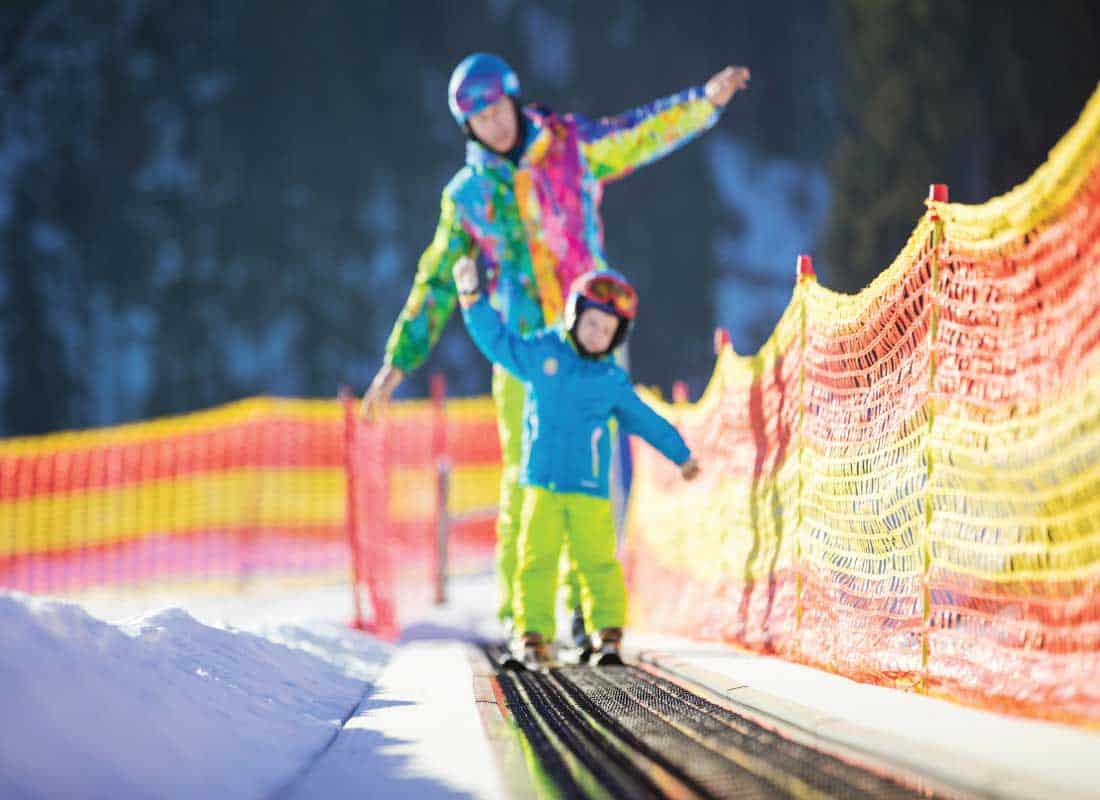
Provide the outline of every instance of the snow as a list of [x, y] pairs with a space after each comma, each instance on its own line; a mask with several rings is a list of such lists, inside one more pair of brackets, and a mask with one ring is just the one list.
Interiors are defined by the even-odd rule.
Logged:
[[[350, 594], [344, 581], [314, 586], [253, 582], [230, 595], [162, 585], [155, 593], [87, 593], [75, 603], [0, 591], [0, 798], [200, 798], [483, 797], [506, 796], [479, 716], [487, 710], [475, 700], [466, 639], [497, 637], [491, 573], [451, 578], [446, 606], [426, 610], [407, 626], [400, 645], [388, 645], [347, 627]], [[1056, 788], [1029, 796], [1070, 796], [1100, 779], [1096, 732], [983, 712], [912, 694], [859, 684], [809, 668], [716, 645], [630, 633], [631, 647], [666, 653], [739, 686], [748, 685], [777, 713], [796, 703], [791, 722], [831, 738], [851, 737], [862, 748], [943, 773], [945, 753], [954, 754], [953, 771], [992, 794], [1027, 796], [1032, 786]], [[559, 628], [568, 630], [568, 609], [560, 608]]]
[[181, 608], [167, 608], [114, 624], [94, 617], [77, 604], [3, 592], [0, 596], [0, 793], [3, 798], [60, 797], [193, 797], [252, 798], [266, 796], [291, 781], [302, 767], [331, 743], [384, 665], [392, 649], [336, 622], [258, 624], [256, 631], [204, 624]]
[[460, 643], [416, 642], [401, 648], [332, 746], [285, 796], [286, 800], [305, 800], [309, 798], [360, 798], [369, 784], [369, 797], [405, 798], [504, 797], [476, 706], [466, 650]]
[[448, 605], [426, 610], [407, 626], [403, 646], [389, 645], [348, 627], [351, 593], [345, 581], [303, 586], [280, 581], [258, 582], [231, 593], [167, 586], [139, 592], [93, 591], [79, 596], [79, 603], [0, 591], [0, 798], [267, 798], [360, 796], [368, 789], [371, 797], [503, 797], [475, 702], [464, 640], [499, 635], [493, 616], [493, 580], [489, 572], [451, 578]]

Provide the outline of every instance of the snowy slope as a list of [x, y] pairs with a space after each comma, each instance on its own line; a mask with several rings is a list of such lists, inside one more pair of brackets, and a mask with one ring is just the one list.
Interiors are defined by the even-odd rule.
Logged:
[[203, 624], [178, 607], [153, 613], [116, 625], [92, 617], [78, 605], [0, 592], [0, 797], [192, 797], [253, 798], [267, 795], [285, 785], [334, 739], [342, 723], [356, 708], [389, 656], [390, 648], [335, 623], [265, 624], [254, 632]]

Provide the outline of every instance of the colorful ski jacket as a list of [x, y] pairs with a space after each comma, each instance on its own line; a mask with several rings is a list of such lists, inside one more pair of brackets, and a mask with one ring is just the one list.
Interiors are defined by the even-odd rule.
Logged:
[[516, 376], [526, 386], [521, 484], [562, 492], [575, 492], [607, 498], [611, 449], [608, 421], [614, 416], [626, 432], [640, 436], [679, 466], [692, 456], [677, 429], [637, 397], [626, 372], [610, 358], [596, 360], [580, 356], [560, 324], [525, 336], [509, 330], [484, 295], [462, 312], [470, 335], [483, 354]]
[[617, 116], [593, 121], [576, 114], [558, 115], [540, 107], [526, 107], [527, 146], [517, 165], [472, 140], [467, 147], [466, 163], [443, 190], [439, 223], [431, 243], [420, 259], [411, 291], [386, 345], [386, 361], [407, 373], [421, 364], [437, 341], [457, 302], [451, 270], [456, 261], [476, 248], [487, 277], [491, 301], [510, 329], [524, 334], [556, 323], [562, 314], [564, 297], [575, 277], [589, 270], [605, 268], [602, 222], [599, 213], [603, 184], [621, 177], [671, 151], [711, 127], [721, 114], [706, 98], [700, 86]]

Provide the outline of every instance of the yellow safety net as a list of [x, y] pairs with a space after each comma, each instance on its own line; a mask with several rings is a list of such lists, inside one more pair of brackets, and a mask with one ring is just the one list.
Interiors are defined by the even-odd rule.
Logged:
[[722, 351], [706, 395], [695, 405], [652, 403], [679, 425], [706, 471], [701, 481], [686, 485], [652, 450], [638, 445], [626, 552], [634, 625], [739, 643], [876, 683], [917, 688], [958, 700], [1044, 718], [1100, 723], [1100, 444], [1100, 89], [1075, 124], [1029, 181], [978, 207], [932, 201], [902, 251], [868, 288], [849, 297], [802, 278], [770, 341], [753, 357]]

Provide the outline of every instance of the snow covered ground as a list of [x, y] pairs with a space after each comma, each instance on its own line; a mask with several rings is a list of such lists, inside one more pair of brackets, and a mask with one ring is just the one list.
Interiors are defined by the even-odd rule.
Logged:
[[[468, 673], [455, 645], [421, 644], [399, 649], [346, 627], [348, 591], [346, 585], [230, 595], [89, 595], [80, 604], [7, 592], [0, 598], [0, 798], [104, 797], [235, 798], [334, 796], [341, 787], [346, 793], [387, 795], [401, 787], [419, 796], [433, 785], [438, 796], [493, 795], [491, 760], [476, 723]], [[483, 577], [455, 582], [455, 601], [409, 627], [408, 638], [470, 637], [471, 631], [490, 626], [491, 582]], [[465, 784], [458, 769], [451, 786], [432, 777], [422, 762], [432, 743], [409, 749], [398, 734], [413, 716], [454, 740], [458, 730], [475, 750], [450, 749], [464, 755], [475, 778]], [[408, 669], [385, 669], [397, 653], [420, 653], [417, 663], [440, 667], [440, 690], [420, 702], [395, 699]], [[343, 728], [371, 736], [337, 737]]]
[[[0, 591], [0, 798], [277, 798], [281, 800], [357, 797], [505, 797], [480, 718], [463, 639], [499, 635], [493, 618], [494, 583], [488, 574], [452, 579], [448, 605], [427, 610], [408, 626], [400, 645], [387, 644], [347, 628], [349, 594], [345, 582], [326, 586], [250, 585], [247, 591], [227, 595], [175, 590], [146, 593], [85, 595], [78, 604]], [[861, 684], [794, 664], [714, 645], [631, 633], [629, 643], [636, 649], [662, 653], [718, 677], [720, 686], [752, 691], [764, 709], [801, 727], [881, 755], [987, 794], [1006, 797], [1091, 796], [1100, 776], [1097, 732], [993, 714], [925, 697]], [[568, 630], [568, 618], [559, 618], [559, 630]]]

